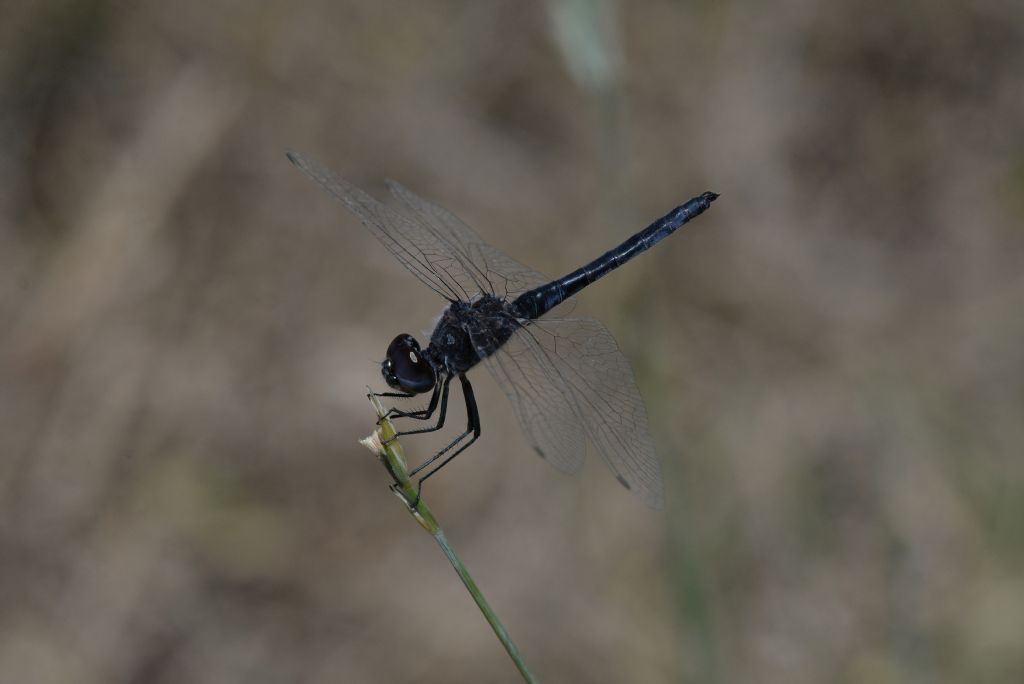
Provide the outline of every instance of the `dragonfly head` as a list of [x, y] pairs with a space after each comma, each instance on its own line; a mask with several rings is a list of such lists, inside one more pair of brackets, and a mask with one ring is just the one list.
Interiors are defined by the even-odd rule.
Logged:
[[420, 394], [432, 390], [436, 383], [436, 375], [433, 367], [422, 355], [419, 343], [410, 334], [400, 334], [390, 343], [384, 360], [380, 366], [385, 381], [391, 388], [412, 394]]

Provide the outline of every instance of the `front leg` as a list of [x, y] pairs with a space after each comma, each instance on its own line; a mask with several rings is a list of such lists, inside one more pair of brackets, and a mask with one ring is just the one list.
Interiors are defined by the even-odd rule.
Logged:
[[[398, 437], [413, 434], [418, 434], [436, 431], [441, 429], [444, 425], [446, 416], [449, 393], [449, 388], [452, 376], [445, 376], [443, 383], [441, 383], [439, 408], [436, 397], [438, 393], [435, 388], [435, 398], [432, 398], [431, 405], [422, 411], [418, 412], [398, 412], [396, 417], [413, 417], [421, 419], [429, 418], [437, 408], [439, 410], [438, 422], [435, 426], [421, 429], [402, 431], [396, 431], [394, 437], [389, 442]], [[389, 410], [389, 417], [391, 413]]]
[[[366, 397], [372, 401], [377, 397], [398, 398], [410, 398], [416, 395], [406, 392], [375, 392], [371, 388]], [[384, 415], [379, 417], [377, 421], [377, 425], [380, 426], [382, 421], [388, 419], [396, 409], [392, 406]], [[435, 395], [437, 390], [435, 386]]]
[[[429, 419], [437, 408], [439, 399], [442, 393], [448, 391], [447, 380], [443, 383], [438, 383], [434, 386], [428, 406], [424, 409], [416, 411], [404, 411], [394, 407], [390, 408], [380, 420], [398, 417], [405, 418], [411, 418], [421, 420]], [[376, 396], [389, 396], [407, 398], [417, 396], [410, 393], [395, 393], [380, 393]]]

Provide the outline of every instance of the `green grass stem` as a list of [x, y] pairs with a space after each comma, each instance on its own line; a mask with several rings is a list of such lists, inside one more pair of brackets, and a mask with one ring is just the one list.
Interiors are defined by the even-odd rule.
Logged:
[[441, 527], [422, 497], [418, 497], [416, 484], [410, 479], [406, 462], [400, 443], [395, 437], [395, 429], [389, 420], [385, 418], [386, 412], [377, 397], [371, 391], [368, 395], [380, 419], [378, 429], [361, 443], [376, 452], [394, 481], [392, 489], [417, 521], [437, 542], [460, 578], [480, 610], [526, 682], [533, 683], [537, 681], [527, 667], [518, 649], [445, 535]]

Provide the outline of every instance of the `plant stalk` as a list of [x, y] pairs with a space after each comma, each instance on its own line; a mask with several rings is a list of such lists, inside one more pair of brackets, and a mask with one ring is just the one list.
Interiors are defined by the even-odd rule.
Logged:
[[449, 542], [439, 524], [410, 478], [400, 443], [395, 436], [396, 432], [378, 398], [370, 391], [368, 396], [379, 416], [378, 429], [361, 443], [376, 452], [394, 481], [391, 489], [399, 497], [416, 520], [436, 541], [453, 567], [494, 632], [526, 682], [533, 684], [537, 681], [527, 667], [518, 649], [454, 549]]

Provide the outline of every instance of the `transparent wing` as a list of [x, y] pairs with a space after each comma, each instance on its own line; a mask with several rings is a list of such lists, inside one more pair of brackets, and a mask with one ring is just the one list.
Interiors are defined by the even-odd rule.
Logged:
[[379, 202], [364, 191], [342, 179], [321, 165], [294, 152], [288, 152], [287, 156], [295, 165], [350, 211], [357, 216], [366, 228], [418, 279], [446, 299], [469, 299], [478, 292], [489, 291], [489, 285], [477, 265], [450, 231], [442, 231], [434, 222], [407, 216]]
[[510, 399], [517, 415], [534, 448], [559, 469], [571, 472], [579, 468], [583, 458], [581, 439], [577, 435], [586, 434], [621, 484], [640, 495], [653, 508], [663, 507], [663, 485], [660, 467], [650, 434], [646, 410], [628, 361], [619, 349], [612, 335], [601, 322], [589, 318], [543, 319], [518, 329], [504, 346], [487, 361], [487, 365]]
[[387, 184], [390, 191], [413, 215], [451, 243], [458, 246], [459, 250], [473, 264], [475, 272], [487, 280], [490, 286], [490, 292], [499, 296], [512, 297], [549, 281], [544, 275], [516, 261], [480, 238], [471, 227], [449, 211], [417, 195], [396, 182], [389, 180]]
[[[585, 438], [583, 413], [570, 386], [560, 376], [559, 369], [545, 350], [521, 328], [494, 354], [485, 358], [484, 363], [507, 396], [530, 444], [537, 453], [560, 471], [571, 474], [579, 470], [585, 459]], [[470, 332], [478, 351], [495, 347], [486, 330]]]

